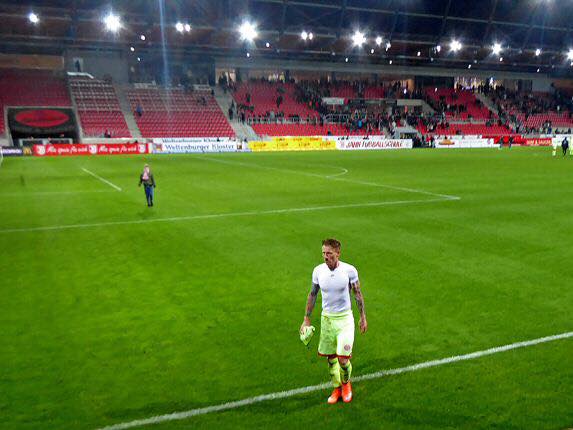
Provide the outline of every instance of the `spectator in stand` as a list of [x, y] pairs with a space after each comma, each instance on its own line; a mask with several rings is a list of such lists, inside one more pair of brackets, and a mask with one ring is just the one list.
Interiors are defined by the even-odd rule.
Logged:
[[112, 137], [111, 133], [109, 129], [106, 129], [104, 133], [104, 137], [106, 138], [110, 138]]
[[135, 111], [138, 117], [142, 117], [143, 111], [143, 110], [142, 106], [138, 103], [136, 107]]
[[145, 194], [148, 207], [152, 207], [153, 205], [154, 193], [154, 189], [156, 185], [153, 174], [151, 172], [148, 164], [146, 164], [142, 173], [140, 176], [139, 186], [144, 185]]

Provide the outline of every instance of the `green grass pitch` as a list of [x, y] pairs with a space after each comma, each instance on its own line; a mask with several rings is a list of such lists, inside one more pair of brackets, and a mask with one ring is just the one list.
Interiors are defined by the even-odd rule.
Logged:
[[[342, 259], [359, 268], [369, 325], [369, 333], [356, 335], [353, 363], [355, 376], [573, 330], [573, 158], [551, 157], [551, 148], [502, 150], [439, 150], [230, 154], [97, 158], [6, 158], [0, 168], [0, 429], [96, 429], [104, 426], [327, 382], [327, 363], [316, 355], [316, 338], [307, 350], [298, 339], [313, 267], [321, 262], [320, 240], [333, 235], [343, 243]], [[566, 339], [467, 361], [356, 383], [352, 404], [326, 405], [327, 389], [148, 427], [159, 430], [196, 428], [365, 429], [564, 429], [573, 426], [573, 339]], [[156, 207], [146, 208], [143, 190], [136, 185], [144, 162], [149, 162], [157, 180]], [[462, 197], [457, 201], [375, 184], [394, 186]], [[81, 169], [86, 169], [122, 188], [121, 193]], [[312, 321], [319, 325], [320, 297]]]

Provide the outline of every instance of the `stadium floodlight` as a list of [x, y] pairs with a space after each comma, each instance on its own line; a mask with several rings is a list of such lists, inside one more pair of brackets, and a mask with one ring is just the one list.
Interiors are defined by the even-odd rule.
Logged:
[[387, 43], [386, 41], [385, 50], [388, 51], [391, 47], [392, 46], [390, 41], [388, 41]]
[[441, 45], [437, 45], [435, 49], [436, 49], [436, 52], [440, 53], [442, 48]]
[[421, 52], [419, 50], [417, 53], [417, 57], [420, 57], [421, 56]]
[[131, 53], [132, 52], [136, 51], [135, 50], [135, 49], [132, 45], [130, 48]]
[[314, 36], [312, 32], [309, 32], [308, 34], [308, 38], [309, 40], [313, 40]]
[[569, 49], [569, 50], [567, 54], [567, 59], [569, 60], [573, 60], [573, 49]]
[[462, 49], [462, 43], [455, 39], [453, 39], [450, 44], [450, 47], [451, 51], [456, 52], [457, 52]]
[[145, 41], [146, 40], [146, 36], [142, 34], [141, 36], [140, 34], [140, 40]]
[[539, 67], [536, 72], [539, 73], [540, 71]]
[[139, 57], [137, 57], [137, 61], [140, 62], [141, 62], [141, 58]]
[[191, 31], [191, 27], [190, 24], [186, 23], [184, 26], [184, 28], [186, 32], [190, 32]]
[[377, 36], [375, 40], [376, 45], [379, 46], [381, 45], [383, 40], [381, 36]]
[[248, 51], [246, 54], [247, 58], [250, 58], [251, 55]]
[[257, 38], [258, 34], [256, 27], [256, 25], [246, 21], [244, 22], [243, 22], [239, 28], [239, 31], [241, 39], [248, 42], [252, 42], [253, 40]]
[[374, 54], [375, 51], [373, 47], [370, 51], [371, 54]]
[[389, 64], [392, 65], [393, 64], [393, 60], [389, 60]]
[[109, 13], [104, 19], [104, 23], [105, 25], [107, 30], [115, 33], [116, 32], [121, 28], [121, 22], [119, 16], [112, 14], [114, 13]]
[[265, 43], [266, 48], [270, 48], [270, 43], [268, 42]]
[[347, 63], [348, 63], [349, 60], [347, 56], [345, 59], [346, 64]]
[[306, 41], [308, 38], [308, 34], [307, 32], [303, 30], [300, 35], [302, 40]]
[[501, 53], [502, 49], [501, 43], [495, 42], [492, 47], [492, 51], [494, 55], [498, 55]]
[[503, 62], [503, 57], [500, 57], [499, 60], [501, 62]]
[[183, 33], [184, 29], [184, 27], [183, 23], [179, 22], [177, 22], [175, 26], [176, 30], [181, 33]]
[[33, 12], [30, 12], [28, 16], [28, 18], [31, 23], [36, 24], [39, 22], [39, 18], [38, 15]]
[[364, 33], [363, 33], [358, 30], [355, 32], [352, 37], [353, 45], [359, 47], [361, 47], [366, 41], [366, 39]]
[[537, 48], [535, 51], [535, 56], [540, 56], [542, 51], [540, 50], [542, 49]]
[[468, 66], [468, 69], [471, 69], [472, 67], [472, 66], [470, 63]]

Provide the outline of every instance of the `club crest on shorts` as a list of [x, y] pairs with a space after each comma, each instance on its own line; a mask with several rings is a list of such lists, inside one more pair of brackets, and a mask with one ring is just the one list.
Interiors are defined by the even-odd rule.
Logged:
[[349, 351], [351, 348], [352, 347], [348, 344], [347, 343], [344, 347], [345, 352], [346, 351]]

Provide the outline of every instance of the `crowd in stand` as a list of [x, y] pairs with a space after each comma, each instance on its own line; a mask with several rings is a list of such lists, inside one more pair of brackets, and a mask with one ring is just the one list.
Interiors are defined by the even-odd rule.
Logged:
[[[555, 91], [551, 93], [538, 93], [514, 91], [508, 89], [501, 86], [499, 86], [494, 89], [487, 90], [487, 94], [493, 101], [497, 110], [511, 122], [516, 125], [516, 131], [527, 134], [532, 133], [537, 133], [550, 134], [553, 132], [558, 132], [554, 128], [551, 120], [546, 120], [538, 127], [532, 127], [526, 125], [529, 118], [533, 115], [544, 115], [552, 112], [564, 115], [573, 123], [573, 103], [571, 98], [559, 91]], [[522, 114], [520, 119], [518, 114]]]

